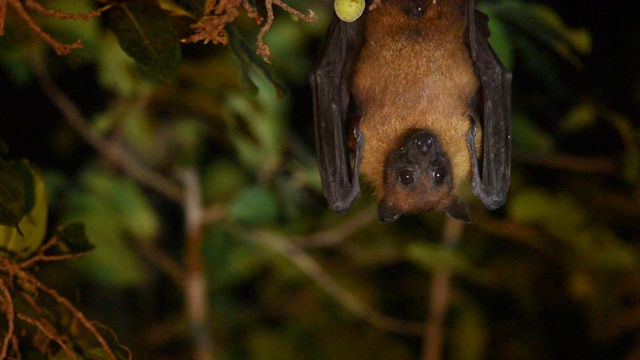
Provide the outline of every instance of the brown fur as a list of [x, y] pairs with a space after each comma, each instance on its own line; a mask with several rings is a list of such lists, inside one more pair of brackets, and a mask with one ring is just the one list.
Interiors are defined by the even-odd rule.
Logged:
[[[362, 154], [361, 172], [373, 187], [379, 199], [385, 196], [395, 204], [415, 204], [418, 199], [390, 199], [394, 194], [385, 194], [384, 183], [384, 165], [390, 153], [398, 148], [407, 129], [426, 129], [435, 134], [450, 159], [455, 186], [446, 192], [454, 192], [470, 175], [470, 158], [466, 143], [466, 135], [470, 125], [469, 119], [471, 99], [476, 92], [479, 84], [465, 41], [464, 0], [452, 0], [424, 1], [426, 9], [420, 17], [411, 18], [403, 9], [411, 0], [388, 0], [382, 7], [368, 13], [365, 26], [366, 39], [354, 74], [354, 91], [363, 111], [359, 127], [364, 138], [364, 147]], [[478, 154], [482, 134], [478, 132], [476, 145]]]
[[385, 189], [385, 201], [388, 201], [389, 206], [402, 213], [412, 213], [422, 211], [427, 211], [440, 210], [449, 205], [454, 189], [443, 187], [435, 189], [430, 185], [429, 179], [420, 179], [415, 189], [411, 191], [399, 186], [395, 183]]

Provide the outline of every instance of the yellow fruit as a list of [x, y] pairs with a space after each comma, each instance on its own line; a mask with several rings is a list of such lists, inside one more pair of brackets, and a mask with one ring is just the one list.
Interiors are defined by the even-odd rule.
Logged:
[[365, 8], [366, 3], [365, 0], [334, 0], [334, 8], [337, 15], [340, 19], [346, 22], [352, 22], [358, 19], [362, 14]]

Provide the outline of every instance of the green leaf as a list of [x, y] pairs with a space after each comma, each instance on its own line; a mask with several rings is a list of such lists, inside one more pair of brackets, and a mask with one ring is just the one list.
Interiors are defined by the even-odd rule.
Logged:
[[453, 249], [443, 247], [442, 245], [436, 244], [412, 243], [407, 248], [407, 254], [410, 259], [424, 268], [429, 270], [438, 269], [460, 270], [468, 268], [470, 265], [462, 255]]
[[251, 359], [260, 360], [278, 359], [285, 360], [292, 360], [304, 358], [304, 352], [298, 347], [285, 335], [281, 329], [265, 328], [252, 329], [248, 337], [247, 346]]
[[272, 254], [257, 247], [252, 243], [240, 240], [216, 227], [210, 227], [207, 232], [205, 240], [203, 244], [202, 255], [206, 259], [207, 269], [211, 283], [212, 288], [220, 289], [235, 284], [241, 283], [257, 275], [274, 260]]
[[[45, 30], [57, 39], [67, 43], [72, 43], [81, 38], [83, 46], [82, 51], [74, 51], [69, 56], [71, 62], [80, 61], [94, 61], [96, 44], [101, 34], [100, 23], [100, 18], [95, 18], [90, 20], [70, 19], [63, 19], [51, 16], [41, 18], [43, 19], [38, 23], [43, 25]], [[72, 1], [62, 0], [49, 0], [47, 3], [47, 8], [71, 14], [86, 14], [95, 9], [95, 1], [91, 0], [76, 0]]]
[[530, 16], [536, 20], [543, 21], [549, 28], [542, 26], [542, 30], [546, 31], [548, 36], [553, 38], [553, 44], [561, 55], [567, 52], [571, 51], [570, 47], [575, 51], [582, 54], [587, 54], [591, 52], [591, 38], [588, 32], [583, 29], [573, 29], [566, 26], [559, 14], [549, 7], [539, 4], [530, 4], [525, 8]]
[[221, 158], [215, 160], [205, 169], [202, 182], [203, 188], [204, 198], [206, 202], [225, 203], [236, 197], [241, 190], [245, 187], [248, 181], [247, 176], [238, 165], [237, 163], [227, 158]]
[[560, 129], [564, 132], [574, 132], [593, 125], [600, 120], [604, 120], [614, 127], [621, 139], [625, 147], [625, 151], [622, 155], [622, 171], [624, 179], [631, 183], [636, 183], [640, 176], [640, 144], [638, 138], [635, 134], [635, 126], [633, 120], [622, 114], [592, 102], [581, 102], [571, 108], [560, 124]]
[[[135, 60], [130, 57], [124, 52], [120, 50], [121, 48], [115, 35], [108, 33], [101, 38], [96, 61], [98, 69], [98, 78], [101, 86], [106, 90], [110, 90], [123, 97], [131, 97], [140, 86], [140, 76], [139, 72], [135, 71], [136, 65]], [[104, 113], [98, 116], [94, 123], [97, 129], [102, 130], [107, 126], [103, 123], [112, 124], [102, 119], [113, 120], [109, 116], [113, 109], [107, 109]]]
[[[507, 69], [513, 69], [514, 55], [513, 48], [511, 44], [511, 40], [509, 37], [509, 31], [505, 24], [500, 21], [499, 18], [494, 18], [489, 21], [489, 26], [491, 35], [489, 41], [494, 51]], [[491, 13], [487, 15], [491, 17]]]
[[606, 109], [601, 112], [602, 117], [615, 128], [622, 140], [625, 146], [625, 151], [622, 160], [622, 164], [623, 176], [629, 183], [634, 184], [640, 179], [640, 138], [634, 133], [636, 133], [634, 121], [630, 118], [620, 113]]
[[84, 224], [74, 223], [65, 226], [58, 230], [56, 234], [58, 241], [58, 250], [62, 253], [79, 253], [89, 251], [94, 249], [94, 245], [90, 243], [86, 234]]
[[159, 0], [160, 6], [165, 10], [170, 11], [173, 15], [177, 15], [188, 16], [197, 19], [201, 19], [204, 15], [205, 0], [189, 0], [177, 2], [174, 0]]
[[0, 164], [0, 225], [16, 227], [24, 214], [24, 201], [25, 197], [24, 190], [24, 185], [20, 175], [13, 166], [9, 163], [2, 161]]
[[133, 180], [122, 177], [117, 177], [110, 173], [100, 168], [95, 168], [87, 171], [82, 178], [82, 182], [85, 189], [84, 193], [88, 195], [93, 195], [107, 206], [117, 221], [120, 227], [129, 234], [140, 240], [146, 240], [154, 238], [157, 234], [159, 230], [160, 224], [157, 214], [140, 188]]
[[[28, 199], [29, 210], [22, 218], [16, 226], [4, 226], [0, 225], [0, 248], [12, 253], [22, 256], [28, 256], [39, 247], [44, 239], [46, 231], [48, 206], [47, 201], [45, 185], [41, 177], [31, 166], [27, 161], [24, 160], [17, 163], [17, 174], [28, 170], [28, 174], [21, 175], [21, 182], [22, 188], [25, 194], [23, 200]], [[28, 175], [28, 179], [24, 180]]]
[[275, 101], [272, 90], [267, 87], [266, 80], [260, 78], [255, 82], [261, 90], [257, 98], [253, 101], [239, 94], [230, 94], [226, 101], [223, 118], [227, 126], [228, 138], [233, 144], [242, 163], [255, 168], [268, 174], [276, 168], [280, 162], [286, 136], [284, 131], [286, 127], [283, 121], [285, 117], [282, 111], [283, 101]]
[[199, 19], [203, 16], [204, 16], [205, 2], [207, 0], [186, 0], [195, 16]]
[[[58, 351], [58, 353], [54, 356], [49, 359], [52, 360], [74, 360], [76, 356], [72, 356], [68, 354], [67, 353], [64, 349], [62, 349]], [[30, 356], [29, 359], [31, 359]], [[44, 356], [43, 359], [45, 358]]]
[[531, 120], [528, 116], [520, 112], [514, 111], [512, 117], [512, 130], [513, 148], [525, 153], [537, 152], [540, 153], [547, 153], [553, 150], [554, 141], [552, 136], [538, 127], [535, 122]]
[[112, 208], [110, 204], [102, 199], [95, 193], [82, 192], [71, 196], [67, 205], [70, 209], [70, 213], [62, 221], [69, 223], [75, 223], [79, 222], [85, 224], [87, 237], [91, 238], [96, 247], [91, 256], [79, 259], [74, 261], [83, 273], [104, 284], [115, 287], [125, 287], [138, 286], [148, 279], [146, 271], [138, 256], [134, 252], [131, 247], [124, 242], [125, 234], [119, 221], [117, 212]]
[[181, 54], [178, 35], [173, 27], [168, 14], [161, 10], [155, 2], [148, 0], [137, 0], [120, 3], [112, 7], [105, 15], [108, 23], [115, 34], [123, 50], [145, 69], [149, 73], [165, 81], [170, 81], [175, 79], [180, 64]]
[[259, 187], [247, 189], [238, 196], [232, 203], [230, 207], [230, 211], [232, 218], [239, 222], [255, 224], [263, 224], [271, 222], [275, 220], [279, 213], [276, 197], [269, 190]]
[[256, 53], [239, 34], [234, 27], [229, 25], [225, 27], [228, 35], [230, 47], [233, 53], [240, 62], [242, 81], [248, 95], [254, 97], [258, 95], [258, 86], [251, 80], [249, 73], [252, 68], [257, 69], [275, 88], [278, 100], [285, 95], [284, 87], [275, 81], [267, 64]]
[[32, 82], [32, 77], [31, 67], [29, 63], [30, 56], [33, 56], [35, 49], [32, 43], [16, 40], [24, 37], [27, 33], [11, 27], [6, 27], [4, 36], [0, 36], [0, 65], [5, 68], [5, 72], [7, 79], [16, 85], [23, 88], [29, 86]]
[[127, 233], [139, 240], [149, 241], [156, 237], [160, 228], [160, 222], [156, 213], [143, 192], [137, 184], [129, 179], [119, 179], [109, 194], [111, 201], [118, 213], [120, 222]]
[[[36, 195], [35, 190], [35, 171], [31, 165], [28, 161], [24, 159], [13, 163], [12, 167], [14, 168], [19, 175], [24, 187], [24, 213], [30, 212], [34, 206], [36, 201], [35, 197]], [[37, 176], [40, 177], [39, 173]]]
[[591, 103], [583, 102], [574, 106], [560, 122], [560, 130], [564, 132], [576, 132], [588, 126], [594, 125], [597, 121], [599, 115], [597, 107]]
[[34, 171], [28, 161], [24, 160], [7, 163], [0, 159], [0, 225], [15, 227], [20, 236], [22, 235], [21, 230], [18, 226], [25, 213], [30, 212], [36, 203], [35, 180]]
[[591, 36], [586, 30], [567, 27], [562, 21], [561, 17], [552, 9], [544, 5], [514, 1], [502, 1], [498, 2], [487, 2], [480, 8], [485, 12], [500, 19], [504, 22], [524, 32], [528, 38], [533, 38], [551, 49], [560, 56], [577, 67], [583, 66], [579, 55], [587, 55], [591, 50]]
[[408, 245], [406, 249], [406, 253], [409, 260], [424, 269], [429, 271], [446, 269], [458, 274], [462, 275], [471, 280], [482, 283], [487, 281], [486, 275], [476, 268], [457, 250], [437, 244], [419, 242], [415, 242]]
[[152, 241], [158, 233], [160, 225], [157, 215], [140, 188], [130, 179], [116, 176], [101, 167], [87, 169], [81, 178], [82, 188], [69, 194], [66, 207], [70, 210], [63, 220], [64, 223], [84, 223], [86, 230], [86, 235], [96, 247], [91, 256], [77, 261], [83, 272], [108, 285], [120, 287], [136, 286], [146, 281], [147, 272], [143, 263], [127, 241], [132, 238], [138, 241]]
[[585, 227], [586, 219], [584, 212], [584, 208], [580, 207], [574, 200], [567, 196], [562, 194], [553, 194], [541, 189], [527, 189], [513, 195], [511, 199], [508, 203], [508, 210], [511, 217], [515, 220], [522, 223], [536, 225], [541, 225], [548, 229], [552, 229], [570, 234], [573, 229]]
[[111, 360], [112, 358], [108, 352], [103, 348], [99, 347], [95, 347], [97, 348], [90, 349], [83, 354], [86, 359], [91, 360]]
[[474, 296], [460, 297], [461, 299], [455, 308], [455, 319], [452, 323], [450, 334], [452, 344], [464, 344], [464, 346], [451, 347], [452, 355], [451, 359], [464, 360], [470, 360], [486, 358], [487, 347], [489, 338], [488, 334], [489, 330], [481, 308], [470, 300]]

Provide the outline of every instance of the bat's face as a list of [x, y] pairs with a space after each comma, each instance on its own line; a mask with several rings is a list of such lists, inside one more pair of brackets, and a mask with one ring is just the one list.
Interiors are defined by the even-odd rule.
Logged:
[[450, 160], [438, 141], [437, 137], [426, 131], [418, 130], [409, 134], [402, 143], [400, 147], [389, 155], [384, 168], [384, 194], [380, 202], [378, 209], [380, 221], [384, 223], [392, 222], [404, 213], [427, 211], [441, 211], [454, 218], [464, 221], [469, 221], [469, 213], [466, 204], [456, 197], [454, 193], [454, 184]]

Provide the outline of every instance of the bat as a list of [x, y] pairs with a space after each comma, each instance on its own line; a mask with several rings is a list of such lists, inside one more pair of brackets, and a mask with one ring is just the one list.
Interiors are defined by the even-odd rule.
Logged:
[[344, 22], [335, 17], [329, 29], [322, 56], [310, 78], [312, 88], [316, 147], [323, 190], [331, 210], [343, 213], [349, 210], [361, 193], [359, 178], [360, 174], [373, 189], [378, 201], [379, 222], [386, 223], [394, 221], [404, 214], [439, 211], [453, 218], [470, 223], [469, 206], [457, 196], [460, 186], [472, 177], [472, 191], [488, 209], [493, 210], [504, 204], [509, 188], [511, 148], [511, 77], [487, 41], [490, 35], [487, 16], [475, 10], [473, 0], [386, 0], [376, 10], [368, 10], [355, 22]]

